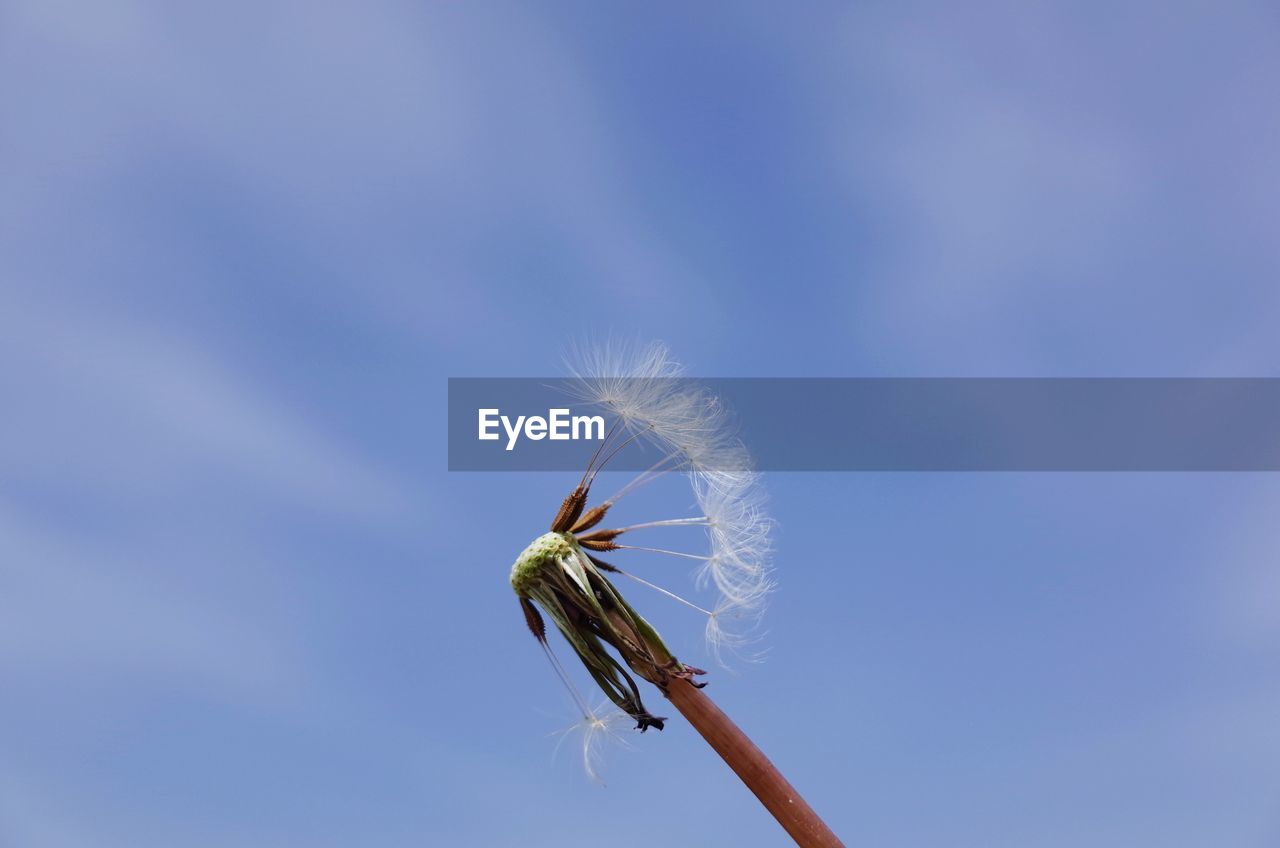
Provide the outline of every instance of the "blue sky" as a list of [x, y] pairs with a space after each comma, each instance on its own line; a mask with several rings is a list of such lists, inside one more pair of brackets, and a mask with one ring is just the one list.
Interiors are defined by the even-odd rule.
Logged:
[[[548, 523], [568, 476], [446, 473], [445, 378], [557, 374], [565, 343], [593, 331], [665, 340], [695, 374], [722, 376], [1279, 376], [1280, 20], [1266, 4], [814, 4], [784, 13], [765, 3], [626, 11], [587, 4], [221, 4], [201, 10], [140, 1], [101, 5], [11, 0], [0, 15], [0, 780], [0, 843], [47, 848], [114, 846], [581, 845], [601, 837], [622, 848], [676, 835], [696, 845], [778, 845], [781, 834], [681, 721], [610, 755], [607, 788], [592, 786], [547, 735], [571, 717], [563, 694], [526, 632], [505, 580], [513, 558]], [[1280, 574], [1275, 561], [1280, 480], [1268, 474], [770, 474], [781, 589], [767, 619], [768, 661], [714, 676], [710, 692], [759, 741], [851, 846], [1265, 846], [1280, 838]], [[645, 606], [693, 662], [699, 626], [657, 600]]]

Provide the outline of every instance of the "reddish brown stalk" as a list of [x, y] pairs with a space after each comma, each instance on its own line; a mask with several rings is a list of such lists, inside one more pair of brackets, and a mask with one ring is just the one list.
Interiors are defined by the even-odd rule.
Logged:
[[666, 687], [666, 696], [739, 777], [793, 839], [800, 848], [843, 848], [843, 844], [763, 753], [703, 692], [685, 679], [672, 678]]

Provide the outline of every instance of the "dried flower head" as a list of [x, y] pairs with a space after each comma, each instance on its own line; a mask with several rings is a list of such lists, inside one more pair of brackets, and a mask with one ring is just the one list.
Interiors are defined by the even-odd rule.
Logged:
[[[746, 646], [773, 587], [769, 565], [771, 523], [763, 510], [763, 493], [747, 452], [732, 430], [726, 410], [716, 396], [686, 379], [663, 345], [642, 347], [604, 345], [577, 352], [571, 368], [575, 397], [610, 413], [615, 420], [575, 488], [566, 496], [546, 533], [530, 544], [513, 565], [511, 581], [529, 626], [583, 714], [584, 760], [589, 774], [596, 774], [589, 746], [608, 736], [596, 710], [590, 710], [548, 645], [542, 613], [550, 617], [602, 691], [643, 730], [662, 727], [665, 720], [646, 711], [633, 673], [664, 691], [672, 678], [692, 679], [706, 672], [678, 661], [655, 630], [623, 597], [610, 577], [625, 577], [655, 590], [706, 616], [705, 636], [711, 653], [721, 662], [722, 651]], [[613, 527], [600, 526], [621, 497], [661, 475], [675, 472], [686, 473], [701, 514], [657, 519]], [[696, 587], [713, 587], [719, 596], [710, 609], [601, 558], [629, 551], [648, 552], [694, 561]], [[620, 450], [636, 439], [656, 445], [663, 458], [612, 496], [591, 507], [588, 502], [597, 475]], [[703, 527], [710, 547], [703, 553], [629, 544], [634, 535], [656, 527]]]

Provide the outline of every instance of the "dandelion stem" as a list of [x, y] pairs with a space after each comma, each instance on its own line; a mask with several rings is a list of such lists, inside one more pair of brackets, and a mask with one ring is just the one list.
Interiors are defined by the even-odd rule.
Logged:
[[757, 746], [700, 690], [684, 679], [672, 678], [665, 690], [669, 700], [722, 758], [801, 848], [843, 848], [843, 844]]

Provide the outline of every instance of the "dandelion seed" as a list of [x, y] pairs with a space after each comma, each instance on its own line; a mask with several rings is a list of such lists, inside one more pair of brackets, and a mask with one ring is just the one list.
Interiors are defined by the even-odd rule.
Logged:
[[557, 753], [566, 741], [576, 736], [579, 747], [582, 766], [589, 779], [601, 786], [605, 785], [602, 774], [606, 748], [614, 744], [627, 749], [633, 748], [622, 735], [630, 721], [629, 717], [606, 702], [584, 711], [580, 720], [554, 733], [560, 737], [555, 749]]
[[707, 526], [710, 522], [706, 516], [659, 520], [640, 523], [620, 528], [614, 532], [619, 534], [623, 532], [660, 527], [677, 526]]
[[[680, 595], [657, 584], [620, 569], [609, 567], [610, 570], [651, 589], [703, 614], [707, 619], [704, 631], [708, 649], [720, 665], [724, 666], [723, 652], [727, 650], [738, 656], [744, 656], [744, 649], [756, 640], [750, 633], [759, 614], [752, 606], [734, 603], [722, 597], [714, 609], [710, 610]], [[760, 659], [759, 655], [747, 655], [747, 659]]]
[[706, 555], [701, 555], [667, 549], [651, 547], [641, 546], [622, 545], [611, 543], [611, 547], [607, 548], [609, 550], [629, 550], [661, 554], [674, 557], [709, 562], [713, 557]]
[[658, 585], [630, 573], [612, 567], [611, 570], [645, 586], [646, 586], [710, 617], [715, 617], [716, 613], [688, 600], [677, 594]]

